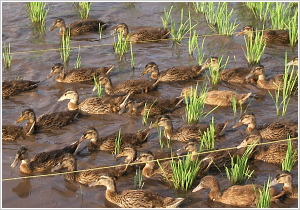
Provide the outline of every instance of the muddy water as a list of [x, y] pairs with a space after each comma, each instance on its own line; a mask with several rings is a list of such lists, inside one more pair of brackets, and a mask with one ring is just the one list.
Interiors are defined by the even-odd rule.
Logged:
[[[24, 3], [16, 3], [4, 2], [2, 6], [2, 42], [11, 43], [13, 55], [12, 70], [2, 70], [2, 80], [18, 78], [42, 81], [37, 90], [21, 94], [2, 101], [2, 124], [13, 124], [19, 116], [22, 110], [29, 107], [34, 109], [37, 116], [50, 112], [66, 110], [67, 101], [56, 102], [67, 88], [72, 87], [77, 89], [80, 94], [80, 100], [94, 95], [91, 84], [60, 84], [55, 82], [54, 78], [45, 79], [54, 63], [61, 62], [58, 50], [60, 37], [57, 30], [48, 31], [55, 19], [59, 17], [64, 18], [67, 24], [78, 20], [78, 13], [71, 3], [47, 3], [49, 10], [46, 22], [46, 31], [44, 35], [36, 35], [27, 16]], [[133, 44], [135, 59], [135, 70], [131, 70], [130, 57], [129, 53], [121, 62], [115, 55], [112, 48], [113, 38], [111, 33], [116, 23], [125, 22], [133, 30], [146, 26], [160, 27], [164, 9], [174, 5], [172, 16], [179, 20], [181, 8], [186, 8], [188, 3], [130, 3], [105, 2], [92, 4], [91, 17], [111, 22], [110, 27], [104, 31], [101, 42], [97, 33], [74, 38], [71, 42], [72, 47], [81, 46], [81, 65], [90, 67], [115, 65], [112, 75], [112, 81], [116, 82], [128, 79], [138, 78], [144, 67], [150, 61], [156, 62], [161, 70], [175, 66], [196, 64], [195, 58], [188, 55], [188, 42], [185, 38], [180, 45], [174, 45], [171, 40], [154, 43]], [[105, 187], [99, 186], [90, 188], [71, 181], [66, 181], [62, 175], [2, 181], [2, 208], [73, 208], [116, 207], [104, 199]], [[141, 117], [133, 117], [126, 115], [111, 115], [89, 116], [80, 119], [73, 124], [56, 131], [36, 134], [33, 138], [25, 141], [2, 142], [2, 178], [6, 179], [25, 176], [18, 168], [11, 169], [10, 165], [18, 148], [22, 145], [28, 146], [31, 156], [46, 150], [56, 149], [75, 141], [79, 139], [86, 126], [94, 126], [101, 136], [116, 132], [120, 128], [125, 132], [135, 132], [143, 128]], [[228, 67], [246, 66], [246, 62], [242, 48], [244, 41], [243, 37], [208, 36], [205, 41], [205, 58], [212, 56], [230, 56]], [[261, 90], [251, 85], [234, 85], [221, 82], [218, 86], [218, 90], [235, 90], [242, 93], [251, 91], [255, 97], [251, 98], [251, 102], [248, 109], [255, 112], [259, 123], [272, 122], [282, 118], [276, 117], [274, 104], [267, 91]], [[186, 192], [179, 192], [162, 184], [145, 180], [144, 188], [159, 192], [167, 196], [178, 196], [187, 198], [180, 207], [190, 208], [227, 207], [220, 204], [214, 204], [207, 201], [207, 189], [193, 194], [190, 189]], [[298, 54], [297, 50], [288, 46], [268, 45], [262, 58], [261, 63], [266, 67], [268, 76], [284, 72], [284, 54], [287, 50], [289, 60]], [[236, 122], [231, 107], [214, 110], [213, 114], [217, 123], [230, 119], [225, 136], [216, 141], [216, 148], [236, 146], [241, 141], [243, 127], [235, 130], [230, 127]], [[117, 163], [112, 155], [106, 152], [91, 153], [85, 148], [86, 142], [84, 142], [78, 157], [79, 169], [83, 169], [93, 165], [107, 164], [112, 165]], [[281, 166], [256, 161], [251, 161], [250, 168], [256, 170], [249, 182], [263, 184], [269, 176], [275, 177]], [[150, 93], [144, 97], [156, 97], [167, 98], [177, 96], [183, 88], [196, 83], [196, 81], [188, 82], [163, 84], [159, 86], [158, 91]], [[256, 26], [251, 16], [248, 15], [242, 3], [230, 3], [231, 7], [235, 8], [235, 16], [241, 24], [236, 31], [241, 29], [244, 23]], [[155, 152], [160, 151], [156, 128], [151, 133], [147, 142], [138, 151], [151, 150]], [[198, 22], [197, 29], [199, 34], [212, 34], [203, 15], [192, 13], [192, 17]], [[292, 97], [285, 120], [297, 120], [298, 110], [298, 96]], [[118, 179], [117, 186], [120, 190], [133, 189], [133, 173]], [[175, 127], [184, 126], [184, 106], [170, 115]], [[222, 189], [230, 185], [223, 170], [221, 173], [212, 172], [220, 181]], [[78, 52], [76, 47], [70, 54], [69, 68], [73, 68]], [[298, 165], [292, 171], [294, 185], [298, 179]], [[287, 202], [287, 207], [297, 207], [298, 200], [291, 200]], [[177, 149], [183, 145], [179, 142], [171, 142], [172, 149]], [[204, 78], [200, 78], [197, 82], [201, 84]], [[209, 111], [213, 107], [207, 106], [205, 110]], [[203, 120], [209, 122], [210, 116]], [[203, 42], [200, 37], [199, 43]]]

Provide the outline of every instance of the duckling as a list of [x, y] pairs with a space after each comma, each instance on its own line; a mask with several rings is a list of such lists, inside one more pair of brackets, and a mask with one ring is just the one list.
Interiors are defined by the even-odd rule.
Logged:
[[273, 179], [270, 184], [270, 187], [272, 187], [278, 184], [282, 183], [283, 185], [281, 193], [280, 193], [277, 195], [272, 197], [272, 199], [281, 198], [279, 197], [288, 198], [286, 197], [294, 198], [298, 198], [298, 190], [292, 186], [292, 175], [290, 172], [286, 171], [281, 171], [281, 172], [277, 174], [276, 178]]
[[[89, 126], [85, 131], [82, 136], [81, 139], [86, 140], [90, 139], [89, 143], [88, 144], [88, 148], [91, 150], [115, 151], [115, 141], [117, 138], [119, 134], [119, 132], [107, 136], [101, 137], [99, 137], [98, 132], [94, 127]], [[149, 128], [144, 130], [136, 133], [121, 133], [121, 146], [125, 144], [135, 145], [139, 145], [145, 142], [150, 132]]]
[[123, 40], [126, 40], [129, 36], [128, 41], [132, 42], [151, 41], [157, 41], [161, 39], [167, 39], [171, 31], [170, 29], [156, 28], [144, 29], [140, 29], [134, 32], [130, 33], [129, 32], [128, 26], [124, 23], [122, 23], [117, 25], [114, 31], [114, 33], [123, 33]]
[[[140, 93], [152, 91], [156, 90], [159, 80], [157, 80], [154, 82], [144, 79], [127, 80], [119, 83], [118, 84], [114, 86], [111, 81], [110, 77], [107, 75], [102, 75], [98, 77], [98, 84], [100, 84], [104, 86], [105, 92], [106, 94], [111, 95], [115, 95], [119, 93], [126, 93], [124, 94], [133, 93]], [[96, 89], [96, 85], [93, 89], [94, 92]]]
[[67, 30], [70, 30], [70, 35], [72, 36], [81, 35], [90, 32], [99, 32], [99, 27], [103, 29], [102, 30], [106, 29], [108, 23], [104, 23], [103, 21], [94, 19], [88, 19], [82, 20], [72, 23], [67, 26], [66, 25], [64, 19], [60, 18], [57, 18], [53, 23], [52, 27], [48, 30], [51, 31], [55, 29], [55, 28], [59, 28], [59, 34], [61, 35], [65, 34]]
[[11, 96], [17, 95], [23, 92], [35, 89], [36, 87], [37, 89], [38, 84], [40, 81], [22, 80], [13, 80], [9, 81], [3, 81], [2, 84], [2, 98], [8, 98]]
[[298, 135], [298, 122], [275, 122], [258, 126], [256, 124], [256, 120], [255, 116], [253, 112], [248, 112], [244, 114], [243, 114], [239, 120], [238, 123], [233, 126], [233, 128], [236, 128], [243, 125], [248, 125], [247, 129], [246, 127], [246, 132], [247, 134], [251, 133], [254, 129], [257, 129], [260, 133], [263, 139], [270, 140], [277, 140], [286, 139], [288, 135], [292, 138], [297, 137]]
[[114, 65], [113, 65], [106, 67], [95, 68], [89, 67], [84, 67], [76, 69], [72, 69], [68, 71], [64, 71], [64, 65], [61, 63], [57, 63], [52, 67], [51, 71], [47, 77], [47, 79], [51, 78], [52, 76], [56, 74], [58, 75], [55, 80], [58, 82], [70, 83], [83, 82], [93, 82], [95, 76], [103, 74], [107, 74], [113, 69]]
[[185, 81], [189, 80], [194, 79], [199, 76], [203, 70], [200, 65], [188, 66], [183, 66], [173, 67], [166, 70], [160, 72], [158, 67], [156, 63], [152, 62], [150, 62], [145, 66], [145, 70], [141, 73], [140, 77], [148, 73], [152, 73], [151, 74], [150, 78], [155, 80], [160, 79], [160, 81], [166, 82], [173, 81]]
[[176, 208], [185, 198], [178, 198], [166, 197], [162, 196], [158, 193], [147, 190], [127, 190], [120, 192], [117, 191], [115, 180], [113, 176], [109, 174], [102, 174], [97, 180], [89, 185], [90, 186], [102, 185], [106, 187], [105, 198], [109, 201], [117, 205], [122, 208]]
[[[171, 160], [167, 160], [162, 162], [160, 162], [160, 166], [158, 165], [152, 152], [151, 151], [147, 151], [140, 154], [136, 160], [136, 162], [141, 163], [142, 163], [146, 162], [144, 167], [142, 170], [142, 175], [146, 177], [147, 178], [155, 180], [162, 182], [172, 182], [173, 180], [173, 172], [171, 166]], [[167, 175], [167, 179], [166, 177]]]
[[[262, 186], [257, 184], [235, 185], [229, 187], [222, 191], [220, 189], [220, 185], [218, 181], [215, 177], [211, 175], [206, 175], [208, 176], [203, 177], [200, 182], [198, 186], [194, 188], [192, 192], [196, 192], [202, 189], [206, 188], [210, 189], [209, 195], [209, 199], [213, 201], [222, 203], [241, 207], [252, 206], [256, 204], [259, 198], [258, 188], [259, 189], [263, 188], [262, 187]], [[272, 195], [276, 193], [274, 189], [270, 189], [271, 196]]]
[[23, 110], [19, 118], [16, 122], [17, 123], [21, 122], [22, 121], [27, 120], [27, 122], [26, 126], [30, 126], [30, 130], [27, 132], [32, 133], [43, 131], [49, 131], [56, 130], [71, 123], [75, 120], [78, 115], [78, 111], [73, 111], [57, 112], [53, 113], [45, 114], [41, 116], [36, 120], [36, 116], [34, 110], [32, 109], [27, 109]]
[[[263, 38], [265, 39], [266, 43], [281, 44], [288, 44], [290, 43], [289, 36], [289, 32], [285, 30], [265, 30], [263, 33]], [[248, 37], [248, 40], [252, 35], [252, 39], [254, 39], [255, 34], [255, 30], [254, 27], [250, 26], [244, 26], [241, 31], [242, 32], [237, 33], [236, 36], [245, 35], [249, 36]]]
[[[104, 168], [108, 166], [106, 165], [98, 165], [100, 166], [91, 167], [87, 169], [95, 169], [93, 170], [86, 170], [78, 172], [72, 173], [67, 173], [64, 175], [66, 180], [73, 180], [85, 185], [88, 185], [95, 181], [99, 176], [100, 174], [105, 173], [109, 173], [114, 176], [117, 177], [122, 176], [127, 170], [127, 166], [129, 165], [124, 166], [120, 166], [108, 168]], [[68, 172], [77, 171], [77, 162], [74, 158], [72, 154], [66, 154], [56, 166], [51, 169], [52, 172], [58, 171], [66, 167]], [[121, 156], [127, 155], [127, 154], [132, 156], [128, 156], [125, 160], [126, 165], [127, 164], [131, 162], [136, 158], [135, 154], [127, 153], [129, 152], [124, 152]], [[95, 168], [100, 168], [98, 169]]]
[[68, 99], [71, 101], [68, 104], [68, 109], [71, 110], [79, 110], [80, 113], [85, 115], [96, 114], [105, 114], [117, 112], [125, 106], [126, 102], [126, 101], [130, 95], [130, 94], [124, 96], [105, 98], [94, 97], [86, 98], [83, 102], [79, 103], [78, 104], [79, 98], [78, 92], [74, 89], [67, 89], [65, 93], [58, 99], [58, 101], [62, 101]]
[[[164, 135], [167, 139], [181, 141], [187, 141], [191, 139], [201, 139], [202, 132], [207, 130], [209, 127], [209, 125], [203, 124], [197, 124], [187, 125], [177, 129], [173, 129], [173, 125], [171, 120], [169, 116], [167, 115], [162, 115], [158, 120], [156, 124], [159, 126], [164, 127]], [[215, 124], [215, 137], [220, 136], [224, 134], [225, 130], [226, 127], [229, 121], [228, 120], [224, 122], [219, 124]], [[152, 128], [156, 125], [154, 123], [154, 125], [150, 127]]]
[[14, 168], [17, 166], [19, 162], [21, 162], [20, 169], [20, 171], [24, 173], [29, 174], [36, 172], [44, 172], [49, 170], [61, 162], [62, 159], [66, 156], [73, 159], [75, 162], [75, 157], [72, 155], [76, 154], [77, 150], [79, 147], [82, 140], [79, 140], [61, 149], [58, 149], [44, 152], [37, 154], [29, 161], [28, 155], [28, 148], [27, 148], [23, 146], [18, 150], [14, 160], [10, 167]]
[[241, 67], [231, 68], [223, 70], [220, 70], [220, 66], [218, 57], [211, 57], [207, 62], [202, 65], [202, 70], [203, 70], [209, 67], [213, 70], [211, 71], [220, 71], [220, 79], [223, 81], [231, 83], [236, 83], [243, 84], [255, 82], [257, 79], [256, 75], [248, 79], [245, 78], [250, 72], [253, 69], [250, 67]]

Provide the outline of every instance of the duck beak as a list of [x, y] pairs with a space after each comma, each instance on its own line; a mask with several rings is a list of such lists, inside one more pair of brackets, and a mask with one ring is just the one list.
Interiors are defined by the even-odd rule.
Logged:
[[236, 128], [243, 125], [243, 124], [240, 120], [238, 123], [232, 126], [232, 128]]
[[197, 186], [197, 187], [192, 190], [192, 192], [196, 192], [204, 188], [200, 185]]
[[158, 127], [158, 123], [156, 122], [151, 124], [150, 123], [149, 129], [155, 128]]
[[277, 179], [276, 178], [272, 180], [269, 186], [270, 187], [272, 187], [276, 185], [277, 183]]
[[18, 164], [20, 162], [19, 155], [20, 154], [16, 154], [15, 158], [12, 164], [11, 163], [11, 168], [15, 168]]
[[87, 186], [91, 187], [96, 186], [98, 182], [98, 180], [96, 180], [94, 181]]
[[53, 30], [58, 27], [55, 25], [54, 25], [48, 30], [51, 31]]
[[184, 149], [186, 148], [181, 148], [176, 151], [176, 155], [178, 155], [178, 156], [187, 154], [186, 150]]
[[245, 78], [246, 80], [253, 76], [253, 73], [251, 71]]
[[63, 94], [58, 100], [58, 101], [62, 101], [66, 99], [65, 98]]
[[244, 35], [244, 32], [240, 32], [235, 35], [237, 36]]
[[247, 144], [245, 140], [239, 144], [236, 148], [239, 149], [243, 147], [247, 146]]
[[24, 117], [21, 116], [15, 123], [16, 124], [24, 120], [25, 120]]

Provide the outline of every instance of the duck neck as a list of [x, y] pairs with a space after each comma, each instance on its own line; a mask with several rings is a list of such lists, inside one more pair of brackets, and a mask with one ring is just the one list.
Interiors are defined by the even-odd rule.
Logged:
[[110, 78], [108, 78], [108, 79], [104, 86], [105, 92], [109, 95], [113, 94], [114, 92], [114, 87], [112, 83]]
[[110, 183], [112, 184], [106, 185], [107, 190], [106, 188], [106, 191], [105, 196], [107, 200], [111, 201], [109, 202], [114, 202], [114, 201], [113, 197], [114, 199], [119, 194], [116, 188], [116, 187], [115, 183]]
[[57, 83], [58, 82], [62, 82], [65, 78], [65, 73], [63, 69], [61, 72], [60, 71], [57, 77], [56, 78]]
[[24, 173], [28, 174], [33, 172], [33, 168], [31, 164], [29, 162], [28, 158], [24, 159], [23, 159], [20, 165], [20, 171], [22, 171]]
[[[77, 172], [73, 172], [75, 173], [67, 173], [65, 174], [65, 178], [68, 180], [75, 180], [79, 177], [79, 173]], [[68, 166], [67, 171], [69, 172], [78, 170], [77, 169], [77, 162], [75, 161], [73, 162], [74, 164]]]
[[265, 78], [265, 74], [261, 74], [259, 75], [258, 76], [257, 84], [260, 88], [261, 87], [265, 86], [266, 81]]
[[59, 31], [60, 35], [65, 35], [67, 30], [65, 23], [63, 22], [61, 26]]
[[220, 188], [219, 183], [215, 183], [211, 188], [211, 190], [209, 194], [210, 199], [214, 201], [217, 201], [221, 198], [222, 194], [220, 190]]
[[288, 182], [285, 182], [283, 186], [283, 188], [282, 188], [285, 193], [284, 194], [288, 196], [292, 195], [293, 193], [293, 188], [291, 180], [288, 180]]
[[78, 103], [79, 97], [77, 97], [79, 96], [75, 97], [71, 99], [70, 100], [68, 104], [68, 109], [71, 110], [77, 110], [79, 107]]
[[142, 171], [142, 174], [146, 177], [148, 178], [151, 177], [152, 173], [153, 175], [155, 164], [155, 162], [147, 162], [145, 166]]
[[160, 75], [160, 74], [159, 70], [157, 66], [156, 65], [151, 73], [151, 77], [150, 75], [151, 79], [158, 79]]
[[246, 133], [249, 134], [255, 130], [256, 128], [256, 123], [257, 122], [253, 121], [252, 122], [248, 124], [248, 126], [246, 130]]
[[32, 135], [34, 132], [34, 126], [36, 122], [36, 118], [35, 115], [30, 115], [26, 124], [23, 129], [24, 133], [27, 135]]
[[125, 26], [124, 26], [123, 30], [122, 34], [123, 32], [123, 40], [126, 40], [129, 33], [129, 30], [127, 25]]
[[174, 132], [173, 127], [174, 126], [170, 123], [166, 126], [164, 126], [164, 136], [168, 139], [170, 140]]

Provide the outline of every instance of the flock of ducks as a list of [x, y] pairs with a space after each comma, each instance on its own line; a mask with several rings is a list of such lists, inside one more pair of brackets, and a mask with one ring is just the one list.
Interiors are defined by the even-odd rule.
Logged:
[[[164, 182], [172, 181], [172, 172], [169, 161], [162, 162], [160, 168], [154, 160], [157, 159], [150, 150], [137, 155], [136, 148], [146, 142], [152, 128], [159, 126], [164, 128], [164, 138], [186, 143], [181, 150], [192, 153], [191, 161], [197, 161], [199, 157], [197, 153], [201, 139], [200, 133], [207, 130], [209, 124], [195, 124], [184, 126], [174, 129], [170, 115], [177, 107], [183, 106], [183, 99], [191, 94], [193, 87], [183, 89], [181, 95], [170, 99], [156, 99], [152, 101], [144, 101], [134, 98], [134, 94], [141, 94], [157, 90], [158, 85], [167, 82], [196, 80], [206, 68], [210, 68], [214, 71], [220, 70], [218, 57], [211, 57], [208, 62], [201, 65], [172, 67], [161, 72], [155, 62], [149, 62], [140, 76], [150, 74], [150, 79], [139, 79], [123, 81], [117, 84], [112, 83], [109, 73], [113, 69], [114, 65], [98, 68], [80, 68], [66, 71], [63, 64], [58, 63], [53, 66], [47, 78], [57, 75], [54, 81], [64, 83], [74, 83], [81, 82], [93, 84], [95, 76], [104, 89], [106, 96], [102, 98], [96, 97], [87, 98], [80, 102], [77, 90], [69, 88], [57, 101], [69, 100], [67, 111], [47, 114], [40, 116], [37, 120], [33, 109], [25, 109], [15, 123], [27, 121], [23, 127], [14, 125], [2, 125], [2, 140], [10, 141], [24, 139], [36, 133], [59, 129], [64, 126], [71, 123], [82, 115], [88, 115], [114, 113], [136, 115], [158, 116], [158, 121], [145, 130], [134, 133], [117, 133], [107, 136], [99, 136], [98, 131], [93, 127], [88, 127], [83, 133], [81, 138], [64, 148], [40, 153], [29, 159], [28, 148], [23, 146], [18, 150], [11, 167], [16, 167], [20, 161], [20, 171], [27, 174], [50, 171], [54, 172], [64, 170], [69, 172], [77, 170], [77, 161], [76, 157], [79, 146], [83, 141], [88, 140], [88, 150], [115, 151], [115, 140], [118, 135], [122, 135], [121, 151], [116, 158], [126, 157], [123, 164], [117, 167], [92, 170], [88, 170], [65, 174], [65, 179], [73, 180], [85, 185], [92, 186], [101, 185], [107, 187], [105, 197], [109, 201], [121, 207], [128, 208], [160, 208], [164, 207], [175, 208], [183, 202], [184, 198], [165, 197], [155, 192], [147, 190], [126, 190], [121, 192], [117, 190], [115, 178], [124, 175], [135, 168], [128, 163], [146, 163], [141, 172], [144, 177]], [[199, 176], [203, 177], [198, 186], [191, 192], [196, 192], [204, 188], [210, 188], [209, 196], [210, 200], [237, 206], [251, 206], [257, 201], [256, 190], [263, 187], [257, 184], [235, 185], [221, 191], [219, 181], [212, 175], [202, 176], [213, 166], [221, 167], [229, 163], [230, 157], [240, 154], [245, 150], [245, 146], [250, 144], [254, 141], [260, 142], [270, 140], [284, 139], [289, 135], [293, 137], [298, 137], [298, 122], [278, 122], [257, 126], [254, 114], [249, 112], [244, 114], [233, 128], [247, 124], [246, 132], [247, 136], [243, 142], [234, 149], [227, 152], [214, 152], [202, 157], [203, 163]], [[282, 75], [277, 75], [267, 80], [265, 74], [265, 68], [260, 65], [253, 67], [239, 67], [220, 71], [220, 79], [225, 82], [242, 84], [251, 83], [256, 84], [258, 88], [274, 89], [274, 84], [282, 85]], [[110, 24], [97, 20], [91, 19], [79, 21], [66, 26], [65, 21], [58, 17], [49, 31], [59, 28], [59, 34], [64, 35], [68, 29], [72, 37], [89, 32], [98, 32], [100, 27], [104, 30]], [[150, 41], [155, 41], [168, 38], [171, 30], [162, 28], [142, 29], [130, 33], [128, 27], [125, 23], [117, 25], [114, 32], [123, 34], [123, 39], [133, 42]], [[259, 146], [248, 155], [252, 158], [280, 165], [286, 151], [286, 144], [282, 143]], [[207, 93], [206, 104], [222, 106], [231, 106], [233, 96], [240, 103], [245, 103], [252, 93], [238, 93], [228, 90], [214, 90]], [[39, 81], [13, 80], [2, 82], [2, 97], [7, 98], [38, 87]], [[272, 187], [271, 192], [273, 199], [294, 195], [291, 173], [283, 171], [272, 182], [272, 186], [280, 183], [284, 183], [282, 192], [276, 192]], [[268, 43], [289, 43], [288, 36], [285, 31], [280, 30], [264, 31], [264, 37]], [[225, 133], [229, 121], [228, 120], [215, 125], [215, 138]], [[255, 36], [255, 29], [246, 25], [238, 35]], [[287, 65], [298, 65], [298, 58], [296, 58]], [[294, 148], [298, 148], [298, 143], [294, 143]], [[178, 150], [176, 155], [180, 155], [182, 151]], [[106, 167], [102, 165], [93, 168]]]

